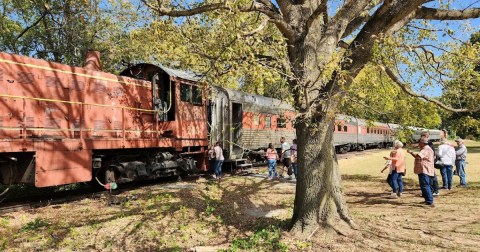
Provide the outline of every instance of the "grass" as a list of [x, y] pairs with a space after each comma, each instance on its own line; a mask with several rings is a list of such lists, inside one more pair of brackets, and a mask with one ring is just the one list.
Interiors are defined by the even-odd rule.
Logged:
[[[417, 179], [413, 172], [413, 158], [407, 156], [406, 191], [404, 197], [394, 200], [388, 198], [388, 186], [385, 182], [386, 173], [380, 173], [384, 163], [383, 157], [389, 154], [388, 150], [357, 156], [339, 161], [346, 200], [351, 214], [360, 228], [347, 236], [339, 236], [334, 233], [319, 231], [309, 241], [297, 240], [289, 236], [286, 227], [293, 210], [295, 184], [284, 182], [270, 182], [254, 177], [228, 177], [220, 183], [205, 180], [177, 183], [175, 187], [169, 187], [165, 184], [148, 186], [120, 195], [132, 199], [117, 206], [106, 206], [105, 199], [86, 199], [56, 206], [48, 206], [31, 211], [11, 213], [0, 217], [0, 250], [9, 251], [185, 251], [198, 246], [208, 246], [226, 251], [389, 251], [393, 250], [428, 251], [436, 250], [471, 251], [480, 246], [480, 219], [477, 215], [480, 210], [480, 171], [473, 165], [480, 163], [480, 143], [467, 141], [469, 150], [467, 170], [469, 189], [455, 189], [451, 192], [441, 191], [441, 196], [435, 199], [436, 209], [431, 209], [419, 204], [420, 200]], [[453, 181], [458, 185], [458, 177]]]

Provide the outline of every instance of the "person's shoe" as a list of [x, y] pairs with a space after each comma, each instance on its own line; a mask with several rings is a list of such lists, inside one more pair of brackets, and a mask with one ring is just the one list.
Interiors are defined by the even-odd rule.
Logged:
[[434, 208], [435, 207], [434, 203], [426, 203], [427, 206]]
[[398, 197], [402, 197], [403, 193], [397, 193], [397, 195]]
[[461, 185], [457, 185], [456, 187], [461, 188], [466, 188], [467, 186], [468, 185], [464, 185], [460, 184]]
[[389, 197], [387, 198], [394, 199], [398, 198], [396, 193], [391, 193]]
[[433, 196], [439, 196], [440, 195], [439, 192], [435, 192], [434, 194], [433, 192]]
[[440, 189], [446, 190], [448, 188], [446, 187], [441, 187]]
[[272, 177], [269, 177], [265, 179], [269, 180], [272, 180], [274, 178]]

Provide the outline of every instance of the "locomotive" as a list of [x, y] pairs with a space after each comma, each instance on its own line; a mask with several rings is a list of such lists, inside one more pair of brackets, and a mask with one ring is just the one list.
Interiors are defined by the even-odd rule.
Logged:
[[[251, 166], [251, 160], [263, 160], [263, 152], [269, 142], [279, 145], [279, 140], [283, 135], [289, 143], [295, 138], [295, 109], [285, 101], [205, 84], [195, 73], [145, 63], [132, 65], [118, 75], [102, 72], [99, 52], [89, 51], [85, 67], [75, 67], [7, 53], [0, 53], [0, 184], [7, 185], [18, 183], [35, 184], [37, 188], [97, 180], [102, 184], [119, 183], [196, 173], [207, 169], [206, 154], [209, 144], [221, 141], [226, 159], [225, 165], [236, 168]], [[400, 126], [375, 122], [369, 124], [364, 120], [345, 115], [337, 115], [334, 127], [334, 144], [337, 152], [344, 152], [372, 147], [392, 146], [394, 131]]]
[[41, 187], [91, 181], [93, 177], [106, 183], [119, 183], [192, 173], [199, 169], [205, 169], [205, 152], [208, 145], [206, 119], [205, 86], [193, 75], [160, 66], [141, 64], [130, 67], [118, 76], [101, 71], [100, 52], [88, 52], [85, 67], [75, 67], [7, 53], [0, 53], [0, 182], [5, 185], [16, 183], [26, 183]]

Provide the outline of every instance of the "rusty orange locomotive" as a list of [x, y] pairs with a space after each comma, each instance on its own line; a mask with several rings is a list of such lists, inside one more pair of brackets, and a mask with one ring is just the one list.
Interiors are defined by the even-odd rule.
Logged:
[[43, 187], [89, 181], [96, 177], [104, 181], [124, 182], [190, 173], [205, 168], [205, 152], [208, 146], [206, 116], [205, 88], [194, 75], [160, 66], [141, 64], [130, 67], [118, 76], [101, 71], [100, 54], [92, 51], [88, 53], [85, 67], [75, 67], [7, 53], [0, 53], [0, 183], [6, 185], [16, 183], [33, 183], [38, 187]]

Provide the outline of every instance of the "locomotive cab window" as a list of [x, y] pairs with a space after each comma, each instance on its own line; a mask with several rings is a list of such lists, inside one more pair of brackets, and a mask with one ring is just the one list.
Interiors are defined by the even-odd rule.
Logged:
[[187, 84], [181, 83], [181, 101], [186, 102], [191, 102], [192, 94], [192, 86]]
[[345, 133], [346, 131], [347, 133], [348, 127], [346, 125], [343, 127]]
[[265, 117], [265, 128], [271, 128], [271, 118], [272, 117], [269, 116]]
[[202, 105], [202, 88], [197, 86], [192, 86], [192, 103], [195, 105]]
[[203, 103], [202, 88], [197, 86], [183, 83], [181, 83], [181, 101], [191, 103], [195, 105], [202, 105]]
[[337, 125], [337, 131], [340, 132], [342, 131], [342, 129], [341, 125]]

